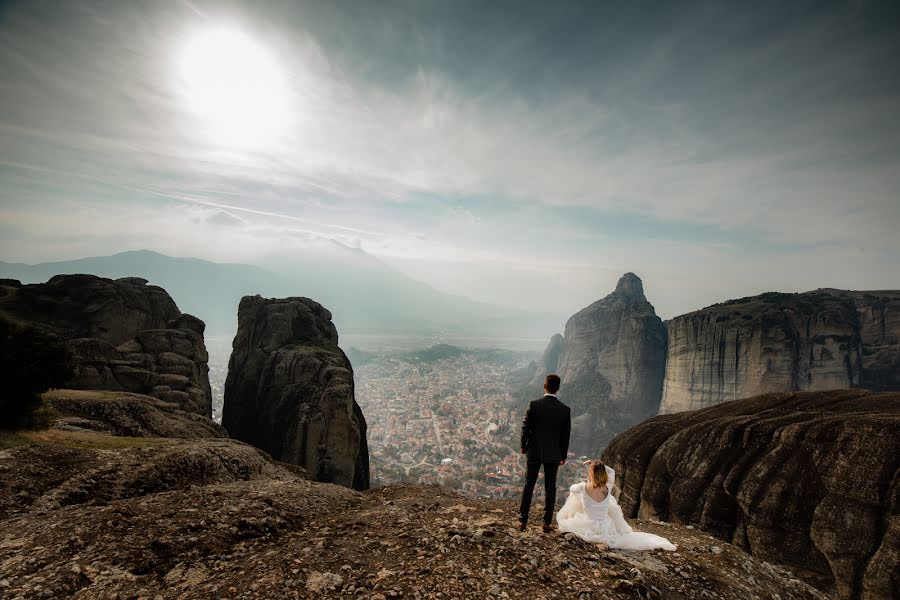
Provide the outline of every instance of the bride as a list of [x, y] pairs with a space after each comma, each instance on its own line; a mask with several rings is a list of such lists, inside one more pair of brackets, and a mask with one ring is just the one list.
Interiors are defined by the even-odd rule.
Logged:
[[664, 538], [651, 533], [635, 532], [625, 520], [621, 509], [611, 493], [615, 477], [614, 470], [600, 461], [588, 461], [587, 481], [570, 486], [570, 495], [556, 516], [560, 532], [570, 532], [589, 542], [604, 544], [614, 549], [637, 550], [663, 549], [672, 551], [676, 550], [676, 546]]

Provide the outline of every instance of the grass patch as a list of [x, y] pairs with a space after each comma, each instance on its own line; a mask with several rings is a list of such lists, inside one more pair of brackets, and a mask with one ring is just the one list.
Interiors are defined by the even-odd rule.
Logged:
[[0, 430], [0, 451], [31, 444], [31, 440], [28, 438], [26, 433], [15, 431], [10, 431]]
[[153, 447], [168, 445], [173, 441], [165, 438], [133, 437], [114, 436], [100, 433], [66, 431], [50, 429], [42, 431], [0, 431], [0, 450], [33, 444], [44, 445], [56, 445], [70, 448], [87, 449], [119, 449]]
[[104, 390], [89, 390], [58, 388], [54, 388], [43, 393], [41, 398], [46, 399], [64, 399], [69, 398], [73, 399], [94, 400], [112, 400], [124, 397], [129, 397], [150, 398], [149, 396], [128, 392]]

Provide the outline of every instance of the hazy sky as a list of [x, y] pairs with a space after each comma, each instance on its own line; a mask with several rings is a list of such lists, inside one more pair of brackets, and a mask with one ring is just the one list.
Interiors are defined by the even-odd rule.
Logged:
[[149, 2], [0, 1], [0, 260], [33, 263], [147, 248], [173, 255], [252, 263], [276, 249], [319, 247], [325, 238], [359, 248], [436, 287], [482, 300], [569, 313], [609, 292], [625, 270], [641, 274], [650, 299], [665, 318], [729, 298], [770, 290], [797, 291], [827, 286], [858, 289], [900, 288], [900, 5], [896, 2], [420, 2], [223, 2], [162, 0]]

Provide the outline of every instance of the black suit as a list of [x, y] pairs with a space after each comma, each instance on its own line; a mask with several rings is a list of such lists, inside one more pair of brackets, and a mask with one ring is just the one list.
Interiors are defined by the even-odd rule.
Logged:
[[551, 395], [546, 395], [542, 398], [531, 402], [524, 418], [521, 436], [521, 450], [527, 454], [527, 474], [520, 507], [520, 521], [527, 522], [531, 504], [533, 491], [542, 465], [544, 469], [545, 479], [545, 507], [543, 517], [543, 523], [551, 524], [555, 505], [557, 472], [561, 462], [567, 457], [571, 425], [570, 408]]

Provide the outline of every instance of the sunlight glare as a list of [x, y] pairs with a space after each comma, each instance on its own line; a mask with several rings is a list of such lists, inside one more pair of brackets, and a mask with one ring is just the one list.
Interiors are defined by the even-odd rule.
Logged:
[[223, 27], [199, 32], [187, 41], [180, 56], [180, 87], [190, 110], [203, 120], [215, 136], [226, 142], [240, 144], [269, 140], [287, 125], [287, 90], [284, 74], [273, 56], [265, 49], [239, 30]]

